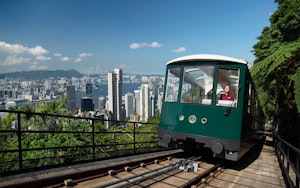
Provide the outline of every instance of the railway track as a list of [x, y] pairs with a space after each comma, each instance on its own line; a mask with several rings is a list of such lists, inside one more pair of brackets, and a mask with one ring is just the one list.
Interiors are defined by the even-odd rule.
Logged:
[[155, 160], [151, 163], [146, 164], [141, 162], [139, 166], [131, 167], [127, 166], [123, 169], [109, 171], [106, 175], [103, 176], [81, 181], [81, 180], [74, 181], [70, 181], [70, 186], [78, 188], [85, 187], [93, 187], [97, 188], [112, 187], [116, 188], [131, 187], [188, 187], [197, 186], [200, 184], [205, 182], [205, 178], [212, 175], [212, 174], [220, 169], [220, 164], [210, 164], [206, 162], [201, 161], [201, 157], [197, 157], [193, 157], [185, 158], [171, 158], [169, 157], [161, 161]]
[[40, 177], [31, 176], [31, 179], [21, 179], [10, 182], [5, 182], [1, 187], [46, 187], [50, 188], [67, 187], [81, 188], [82, 187], [95, 187], [99, 188], [104, 187], [189, 187], [204, 182], [204, 178], [210, 175], [221, 166], [215, 162], [205, 162], [201, 156], [193, 156], [187, 155], [181, 150], [173, 150], [175, 151], [170, 151], [154, 153], [144, 155], [128, 157], [124, 159], [115, 159], [101, 162], [101, 164], [96, 163], [89, 166], [85, 163], [82, 168], [74, 167], [73, 171], [67, 170], [61, 170], [60, 173], [50, 173], [48, 172]]

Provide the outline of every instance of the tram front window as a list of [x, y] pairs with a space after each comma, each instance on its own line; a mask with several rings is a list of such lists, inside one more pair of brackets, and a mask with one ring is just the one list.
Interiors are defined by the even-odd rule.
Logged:
[[170, 68], [168, 71], [167, 82], [166, 87], [165, 102], [177, 102], [179, 87], [180, 77], [179, 79], [180, 73], [180, 67], [176, 67], [178, 68]]
[[225, 68], [219, 68], [218, 73], [218, 79], [216, 93], [217, 98], [216, 99], [216, 105], [219, 106], [233, 107], [237, 107], [237, 103], [239, 87], [239, 79], [240, 73], [239, 69]]
[[213, 84], [214, 70], [214, 66], [202, 65], [198, 65], [200, 66], [188, 66], [184, 67], [183, 79], [182, 83], [181, 92], [181, 103], [194, 103], [206, 105], [211, 105], [212, 94]]

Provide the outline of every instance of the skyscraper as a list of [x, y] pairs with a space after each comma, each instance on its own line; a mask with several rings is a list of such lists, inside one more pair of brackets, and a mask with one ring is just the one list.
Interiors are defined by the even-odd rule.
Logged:
[[75, 90], [75, 86], [73, 85], [68, 85], [67, 88], [67, 109], [71, 111], [74, 111], [76, 107], [76, 99]]
[[108, 110], [112, 112], [112, 119], [117, 120], [123, 120], [122, 113], [122, 70], [120, 69], [114, 69], [113, 71], [108, 73]]
[[100, 113], [103, 113], [105, 110], [105, 105], [106, 101], [105, 97], [101, 96], [99, 96], [98, 99], [98, 109]]
[[149, 92], [149, 85], [147, 84], [142, 84], [140, 91], [140, 113], [139, 113], [141, 116], [141, 120], [143, 121], [147, 121], [148, 117], [151, 116], [151, 102]]
[[131, 117], [129, 116], [134, 114], [134, 95], [132, 93], [128, 93], [126, 94], [125, 95], [125, 105], [126, 113], [126, 117]]
[[93, 93], [92, 95], [93, 88], [92, 84], [90, 81], [86, 83], [86, 97], [91, 98], [93, 98]]
[[136, 114], [140, 114], [140, 90], [134, 90], [134, 113]]

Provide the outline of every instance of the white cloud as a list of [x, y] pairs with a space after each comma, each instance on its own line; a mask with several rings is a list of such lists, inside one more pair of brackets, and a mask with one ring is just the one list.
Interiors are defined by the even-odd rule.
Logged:
[[161, 46], [163, 45], [156, 42], [152, 42], [150, 45], [150, 47], [155, 48], [163, 47]]
[[83, 53], [79, 54], [80, 59], [81, 58], [85, 57], [89, 57], [93, 54], [89, 53]]
[[92, 56], [92, 54], [90, 53], [82, 53], [80, 54], [79, 54], [77, 58], [75, 58], [74, 62], [79, 62], [83, 60], [83, 58]]
[[145, 47], [155, 48], [159, 48], [162, 47], [162, 44], [160, 44], [157, 42], [154, 42], [150, 43], [132, 43], [128, 46], [132, 49], [137, 49]]
[[60, 60], [66, 62], [64, 61], [69, 61], [70, 59], [71, 58], [64, 56], [66, 57], [60, 57]]
[[35, 46], [37, 47], [31, 48], [28, 49], [29, 53], [35, 56], [41, 56], [48, 53], [49, 51], [40, 46]]
[[[35, 59], [41, 61], [51, 60], [51, 57], [48, 57], [44, 55], [48, 53], [48, 50], [47, 50], [40, 46], [39, 45], [33, 48], [29, 48], [20, 44], [10, 44], [3, 41], [0, 41], [0, 50], [1, 56], [2, 54], [4, 58], [0, 59], [0, 64], [3, 65], [16, 65], [30, 62], [33, 59]], [[35, 58], [32, 58], [32, 56], [35, 57]]]
[[12, 56], [7, 56], [3, 62], [0, 62], [1, 65], [13, 65], [25, 63], [30, 61], [31, 59], [32, 58], [27, 58], [19, 56], [19, 57], [16, 55], [10, 55]]
[[[80, 53], [75, 57], [71, 57], [65, 56], [61, 53], [53, 53], [53, 55], [49, 56], [49, 51], [41, 46], [39, 45], [34, 46], [36, 47], [27, 47], [20, 44], [12, 44], [2, 41], [0, 41], [0, 65], [3, 66], [12, 66], [4, 69], [8, 70], [8, 69], [12, 70], [16, 64], [19, 68], [20, 67], [19, 65], [28, 63], [26, 67], [36, 70], [46, 69], [50, 67], [44, 65], [43, 62], [48, 61], [57, 60], [61, 62], [65, 62], [70, 61], [72, 60], [76, 62], [80, 62], [84, 60], [86, 58], [92, 56], [92, 53]], [[1, 71], [5, 71], [3, 68]], [[29, 63], [31, 65], [28, 67]]]
[[51, 60], [51, 57], [44, 56], [40, 55], [42, 56], [38, 56], [37, 55], [36, 60], [43, 61]]
[[75, 62], [79, 62], [82, 61], [82, 58], [77, 58], [73, 61]]
[[184, 47], [180, 47], [180, 48], [172, 50], [172, 52], [177, 53], [181, 53], [186, 51], [186, 48]]
[[33, 48], [29, 48], [19, 44], [11, 44], [1, 41], [0, 44], [0, 53], [9, 54], [14, 54], [27, 53], [36, 56], [40, 56], [44, 55], [48, 53], [48, 50], [47, 50], [40, 46], [37, 46]]
[[11, 54], [17, 54], [26, 52], [27, 48], [19, 44], [9, 44], [5, 42], [1, 41], [0, 44], [0, 53]]
[[133, 43], [128, 46], [132, 49], [137, 49], [141, 47], [141, 45], [137, 43]]
[[70, 60], [70, 58], [66, 56], [62, 56], [62, 54], [58, 53], [54, 53], [53, 56], [58, 57], [61, 61], [65, 62]]

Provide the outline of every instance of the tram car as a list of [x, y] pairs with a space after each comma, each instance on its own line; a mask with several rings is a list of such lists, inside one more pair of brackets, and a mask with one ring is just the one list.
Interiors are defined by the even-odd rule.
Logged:
[[194, 151], [202, 147], [211, 149], [213, 156], [228, 160], [237, 161], [259, 141], [263, 137], [258, 132], [263, 128], [264, 118], [257, 96], [249, 70], [247, 61], [225, 56], [210, 54], [197, 54], [182, 57], [169, 61], [166, 67], [166, 74], [163, 99], [160, 122], [158, 134], [158, 145], [167, 148], [173, 148], [181, 146], [185, 150], [190, 150]]

